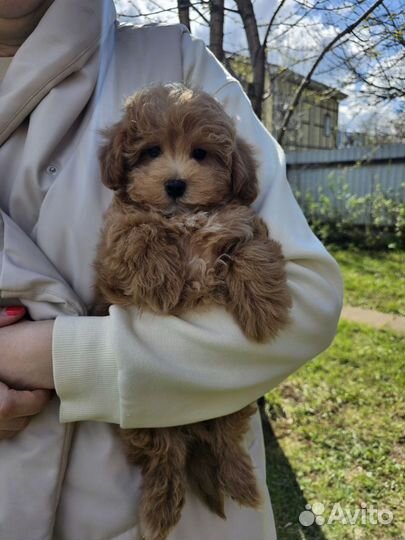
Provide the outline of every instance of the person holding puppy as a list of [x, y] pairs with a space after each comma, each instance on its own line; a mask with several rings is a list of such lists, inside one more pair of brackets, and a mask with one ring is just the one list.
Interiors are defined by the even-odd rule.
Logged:
[[[4, 308], [0, 320], [0, 474], [3, 480], [0, 495], [0, 537], [9, 540], [51, 538], [61, 540], [139, 540], [143, 534], [136, 515], [142, 486], [139, 470], [126, 462], [114, 424], [126, 428], [148, 428], [183, 425], [230, 414], [248, 405], [330, 344], [340, 312], [342, 291], [338, 267], [308, 227], [286, 181], [284, 153], [255, 116], [242, 89], [207, 50], [181, 26], [117, 27], [111, 0], [18, 0], [12, 3], [0, 0], [0, 46], [2, 79], [0, 86], [0, 293], [2, 306], [25, 306], [32, 320], [20, 320], [23, 310]], [[94, 304], [94, 258], [104, 213], [111, 201], [111, 192], [101, 185], [98, 155], [102, 131], [120, 119], [125, 98], [146, 85], [175, 82], [202, 89], [218, 100], [235, 122], [236, 128], [256, 152], [260, 190], [254, 206], [283, 250], [292, 305], [289, 323], [272, 342], [256, 343], [247, 340], [231, 316], [219, 305], [203, 313], [191, 312], [180, 316], [140, 314], [136, 307], [112, 306], [105, 317], [87, 316]], [[265, 540], [277, 538], [265, 481], [264, 447], [258, 413], [252, 417], [246, 442], [263, 496], [261, 509], [242, 508], [229, 498], [225, 505], [226, 521], [213, 514], [189, 492], [180, 522], [169, 536], [169, 540]]]

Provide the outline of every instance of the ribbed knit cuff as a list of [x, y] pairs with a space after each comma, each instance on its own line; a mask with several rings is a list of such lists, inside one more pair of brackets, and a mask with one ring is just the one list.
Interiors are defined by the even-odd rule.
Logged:
[[88, 317], [60, 316], [55, 319], [53, 334], [53, 367], [56, 392], [61, 401], [60, 416], [60, 422], [70, 422], [90, 420], [120, 423], [120, 402], [118, 386], [118, 371], [109, 337], [109, 317]]

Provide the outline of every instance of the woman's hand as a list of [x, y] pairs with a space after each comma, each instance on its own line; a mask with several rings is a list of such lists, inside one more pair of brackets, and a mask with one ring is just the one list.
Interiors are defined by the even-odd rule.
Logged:
[[[20, 391], [10, 388], [5, 384], [0, 381], [0, 440], [12, 438], [27, 426], [32, 416], [38, 414], [43, 408], [49, 400], [51, 396], [51, 392], [47, 390]], [[6, 308], [0, 311], [0, 328], [12, 325], [22, 319], [25, 314], [25, 308], [18, 306], [19, 307]], [[1, 365], [4, 359], [9, 357], [8, 352], [1, 347], [2, 353], [0, 360]], [[5, 334], [5, 330], [0, 330], [0, 343]]]
[[8, 321], [7, 313], [10, 308], [6, 308], [1, 317], [2, 325], [7, 328], [0, 328], [0, 381], [15, 389], [21, 390], [50, 389], [54, 388], [52, 364], [52, 339], [53, 321], [32, 321], [24, 320], [15, 324], [21, 316], [12, 321]]
[[20, 391], [8, 388], [5, 384], [0, 383], [0, 440], [12, 438], [27, 426], [32, 416], [38, 414], [48, 402], [52, 393], [48, 390]]

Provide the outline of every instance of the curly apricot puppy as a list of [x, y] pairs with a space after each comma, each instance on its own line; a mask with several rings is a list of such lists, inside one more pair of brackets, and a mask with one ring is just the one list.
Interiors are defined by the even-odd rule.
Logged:
[[[116, 192], [107, 216], [95, 263], [97, 277], [96, 286], [99, 299], [98, 313], [106, 312], [108, 305], [135, 306], [155, 313], [180, 315], [188, 310], [203, 309], [213, 305], [223, 305], [234, 317], [247, 337], [260, 342], [272, 339], [287, 322], [290, 299], [286, 284], [285, 263], [279, 244], [269, 238], [267, 227], [250, 206], [257, 194], [256, 164], [250, 146], [237, 136], [234, 124], [217, 101], [205, 93], [173, 84], [146, 88], [138, 92], [127, 101], [124, 118], [106, 133], [107, 140], [100, 153], [103, 184]], [[154, 429], [127, 429], [120, 432], [130, 461], [142, 468], [143, 490], [140, 511], [141, 522], [146, 540], [163, 540], [179, 520], [185, 499], [186, 485], [190, 485], [212, 511], [224, 518], [224, 496], [230, 496], [243, 506], [259, 507], [260, 496], [250, 458], [243, 446], [243, 439], [249, 427], [249, 419], [256, 407], [251, 405], [234, 414], [186, 426]]]

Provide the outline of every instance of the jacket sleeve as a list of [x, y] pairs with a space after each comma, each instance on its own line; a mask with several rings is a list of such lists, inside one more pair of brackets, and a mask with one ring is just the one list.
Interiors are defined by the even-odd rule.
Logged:
[[86, 312], [84, 304], [80, 300], [44, 254], [32, 240], [4, 211], [0, 209], [0, 305], [8, 305], [22, 302], [28, 309], [31, 317], [36, 320], [53, 318], [61, 314], [73, 316], [82, 315]]
[[248, 341], [230, 315], [220, 308], [214, 308], [203, 314], [191, 313], [182, 317], [140, 314], [136, 308], [124, 309], [112, 306], [107, 317], [57, 317], [53, 337], [53, 355], [56, 389], [61, 401], [61, 421], [96, 420], [118, 423], [123, 427], [157, 427], [190, 423], [234, 412], [258, 398], [328, 346], [334, 337], [341, 307], [342, 289], [340, 274], [336, 263], [311, 231], [293, 196], [286, 178], [284, 153], [256, 117], [239, 84], [229, 76], [202, 43], [185, 33], [183, 37], [183, 66], [185, 83], [206, 90], [222, 102], [229, 113], [234, 117], [241, 135], [256, 148], [259, 161], [260, 194], [256, 202], [257, 208], [269, 227], [272, 237], [281, 242], [287, 262], [288, 283], [293, 299], [291, 322], [275, 340], [268, 344], [256, 344]]

